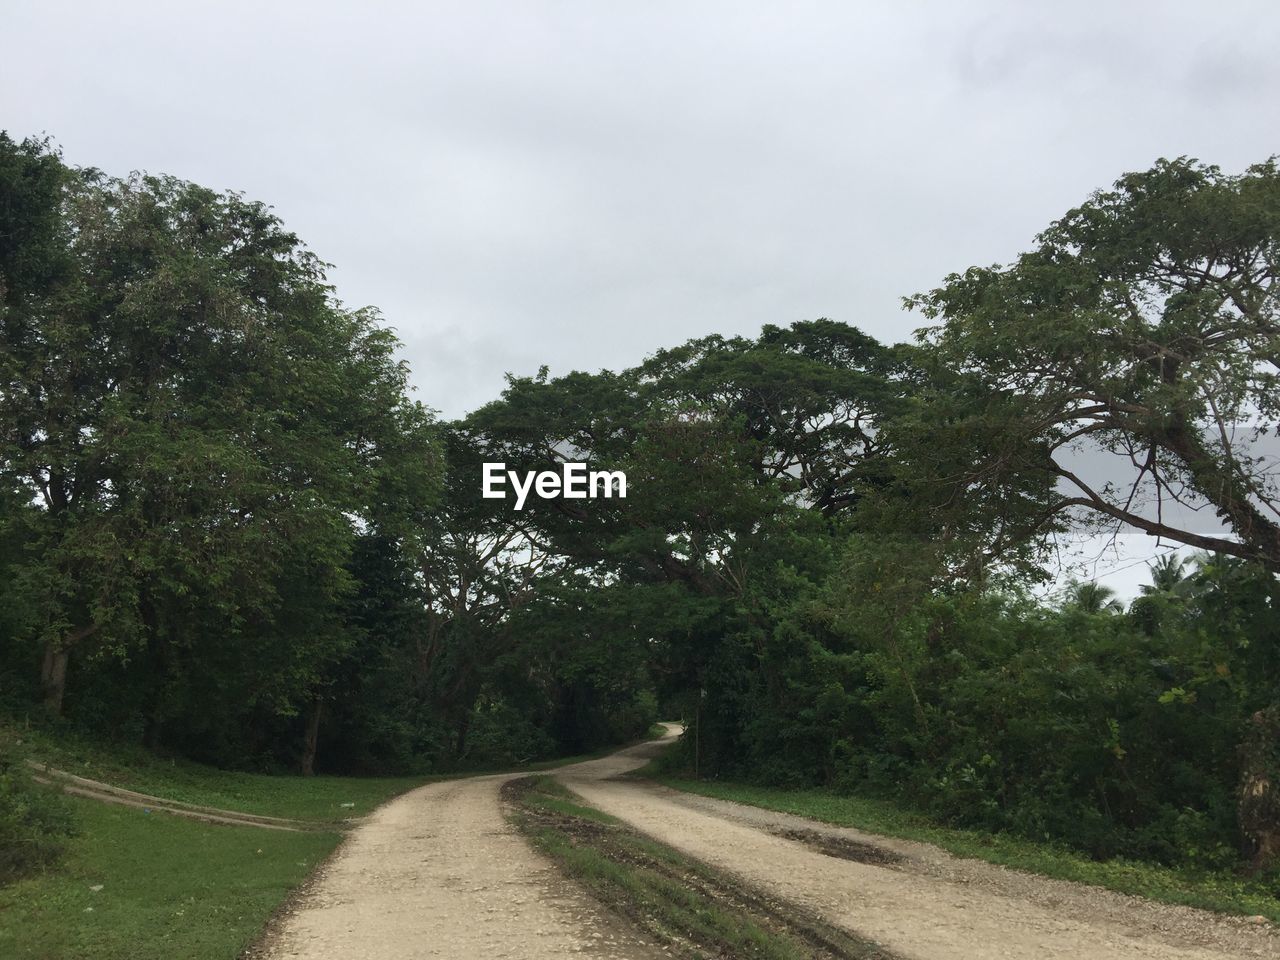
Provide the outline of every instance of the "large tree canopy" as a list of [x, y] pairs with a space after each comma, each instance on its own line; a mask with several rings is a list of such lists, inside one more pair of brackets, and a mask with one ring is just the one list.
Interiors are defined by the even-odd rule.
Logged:
[[[262, 205], [169, 178], [135, 175], [122, 181], [64, 167], [44, 144], [0, 142], [7, 239], [0, 266], [4, 296], [0, 330], [0, 468], [5, 485], [21, 490], [35, 507], [17, 514], [32, 545], [16, 572], [45, 646], [43, 680], [47, 705], [60, 710], [70, 654], [78, 648], [125, 657], [155, 655], [163, 672], [175, 670], [181, 648], [199, 647], [216, 622], [227, 641], [312, 617], [310, 634], [287, 631], [260, 650], [244, 647], [245, 660], [267, 667], [250, 694], [289, 709], [344, 639], [323, 615], [347, 587], [346, 562], [356, 530], [429, 503], [433, 482], [426, 413], [405, 397], [405, 369], [394, 358], [395, 340], [368, 312], [348, 311], [335, 302], [318, 260]], [[285, 588], [291, 582], [308, 588], [305, 605]]]
[[[1033, 528], [1065, 510], [1080, 508], [1177, 542], [1262, 562], [1280, 572], [1280, 491], [1275, 482], [1276, 453], [1263, 448], [1280, 425], [1280, 302], [1276, 283], [1280, 260], [1280, 170], [1272, 160], [1234, 177], [1190, 160], [1176, 160], [1120, 179], [1112, 190], [1098, 193], [1040, 234], [1038, 246], [1008, 267], [972, 268], [934, 291], [907, 300], [939, 324], [921, 335], [950, 376], [944, 406], [968, 434], [973, 466], [955, 479], [973, 488], [1025, 484], [1029, 475], [1060, 481], [1029, 513]], [[1075, 468], [1072, 453], [1085, 448], [1110, 453], [1128, 471], [1096, 479]], [[1208, 504], [1227, 530], [1170, 516], [1175, 506]], [[968, 398], [955, 409], [961, 390]]]

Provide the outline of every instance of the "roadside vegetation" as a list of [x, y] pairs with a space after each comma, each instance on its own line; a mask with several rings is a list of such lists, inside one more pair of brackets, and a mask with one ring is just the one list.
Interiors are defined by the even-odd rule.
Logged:
[[850, 594], [875, 597], [893, 561], [867, 546], [862, 565], [847, 568], [828, 590], [812, 593], [804, 610], [812, 631], [827, 638], [798, 657], [776, 647], [778, 675], [742, 673], [735, 700], [703, 703], [700, 725], [676, 747], [669, 761], [690, 774], [784, 790], [823, 787], [830, 793], [877, 798], [923, 814], [934, 823], [1071, 848], [1082, 862], [1117, 858], [1225, 878], [1241, 874], [1229, 887], [1275, 892], [1280, 876], [1258, 856], [1242, 861], [1241, 853], [1265, 849], [1278, 824], [1260, 797], [1241, 797], [1241, 782], [1253, 776], [1269, 782], [1277, 770], [1270, 702], [1280, 670], [1280, 592], [1272, 575], [1229, 559], [1209, 556], [1172, 564], [1125, 610], [1108, 605], [1097, 589], [1071, 588], [1051, 604], [1011, 590], [921, 595], [896, 618], [872, 601], [858, 600], [859, 620], [846, 620]]
[[584, 886], [603, 904], [664, 947], [672, 956], [701, 960], [718, 957], [761, 958], [767, 960], [889, 960], [889, 953], [754, 892], [741, 883], [629, 829], [612, 817], [585, 805], [551, 777], [532, 777], [508, 782], [503, 796], [512, 807], [511, 818], [538, 848], [552, 858], [570, 878]]
[[56, 860], [63, 852], [67, 840], [79, 830], [70, 806], [59, 793], [35, 782], [24, 751], [0, 748], [0, 887], [12, 880], [45, 867]]

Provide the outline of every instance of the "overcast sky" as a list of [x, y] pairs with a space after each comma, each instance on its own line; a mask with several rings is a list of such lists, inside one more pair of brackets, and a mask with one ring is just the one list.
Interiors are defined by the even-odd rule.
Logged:
[[544, 362], [556, 373], [631, 365], [657, 348], [710, 332], [754, 334], [761, 325], [825, 316], [857, 325], [886, 341], [907, 339], [920, 320], [900, 309], [900, 300], [971, 264], [1009, 261], [1046, 224], [1099, 187], [1162, 156], [1190, 155], [1234, 171], [1280, 150], [1280, 9], [1272, 2], [1027, 3], [669, 2], [345, 3], [28, 3], [0, 0], [0, 126], [17, 136], [48, 132], [71, 161], [122, 174], [134, 168], [168, 173], [266, 201], [334, 269], [330, 276], [348, 305], [378, 305], [403, 339], [420, 400], [451, 417], [497, 395], [505, 372], [532, 373]]

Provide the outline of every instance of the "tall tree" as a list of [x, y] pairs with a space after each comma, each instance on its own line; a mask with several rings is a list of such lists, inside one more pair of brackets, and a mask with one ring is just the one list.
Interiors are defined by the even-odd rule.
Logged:
[[[323, 266], [263, 205], [170, 178], [137, 175], [120, 181], [64, 168], [46, 146], [4, 143], [5, 196], [37, 196], [46, 210], [17, 219], [39, 233], [0, 263], [6, 294], [0, 326], [0, 466], [4, 478], [41, 505], [27, 517], [33, 547], [17, 572], [40, 623], [45, 703], [55, 713], [62, 708], [69, 659], [77, 649], [136, 656], [153, 661], [158, 691], [202, 643], [245, 636], [248, 673], [260, 668], [242, 697], [293, 710], [331, 653], [347, 642], [340, 627], [268, 636], [289, 615], [292, 589], [313, 617], [338, 606], [350, 583], [345, 564], [358, 526], [372, 521], [380, 503], [407, 485], [424, 494], [429, 486], [429, 417], [405, 397], [405, 369], [394, 357], [396, 342], [371, 312], [342, 309], [324, 279]], [[152, 722], [161, 723], [167, 707], [153, 694]], [[46, 187], [23, 191], [32, 179]]]
[[[1280, 572], [1280, 496], [1260, 444], [1280, 427], [1280, 357], [1275, 346], [1280, 335], [1280, 170], [1273, 159], [1232, 177], [1214, 167], [1179, 158], [1121, 178], [1112, 190], [1099, 192], [1041, 233], [1036, 248], [1007, 267], [976, 268], [948, 277], [944, 286], [906, 301], [938, 324], [921, 335], [952, 380], [946, 385], [953, 439], [963, 430], [971, 462], [954, 480], [960, 487], [1005, 489], [1038, 476], [1049, 487], [1025, 513], [1022, 534], [1051, 525], [1064, 511], [1080, 511], [1173, 541], [1256, 561]], [[1123, 482], [1105, 482], [1086, 475], [1071, 454], [1085, 446], [1111, 455], [1111, 468], [1128, 470]], [[1226, 528], [1223, 534], [1172, 516], [1174, 505], [1210, 506]]]

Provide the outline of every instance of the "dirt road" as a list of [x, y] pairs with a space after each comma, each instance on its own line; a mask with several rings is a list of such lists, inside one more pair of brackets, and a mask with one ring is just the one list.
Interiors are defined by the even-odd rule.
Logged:
[[510, 775], [453, 780], [418, 788], [384, 805], [347, 837], [335, 855], [324, 865], [293, 909], [268, 936], [261, 954], [278, 960], [416, 960], [427, 957], [475, 960], [483, 958], [522, 958], [546, 960], [572, 955], [630, 960], [660, 956], [558, 875], [556, 868], [533, 851], [501, 815], [499, 791]]
[[[1280, 940], [1271, 928], [1184, 908], [1170, 907], [949, 856], [927, 845], [877, 838], [765, 811], [679, 793], [620, 775], [641, 766], [663, 743], [633, 747], [606, 758], [563, 768], [556, 775], [586, 800], [656, 838], [912, 960], [994, 960], [998, 958], [1097, 960], [1223, 960], [1227, 958], [1280, 958]], [[498, 793], [510, 774], [446, 782], [414, 790], [381, 808], [353, 832], [265, 944], [265, 955], [274, 958], [397, 960], [414, 957], [545, 959], [570, 955], [633, 960], [664, 954], [638, 939], [565, 881], [503, 819]], [[815, 847], [839, 845], [872, 863], [826, 855]]]
[[[999, 958], [1072, 958], [1076, 960], [1213, 960], [1280, 957], [1280, 939], [1271, 928], [1192, 909], [1160, 905], [1089, 887], [1038, 877], [976, 861], [957, 859], [930, 845], [881, 838], [745, 806], [680, 793], [642, 781], [614, 779], [648, 761], [660, 744], [643, 744], [602, 759], [564, 768], [558, 778], [588, 802], [678, 850], [739, 876], [747, 882], [816, 913], [829, 922], [875, 940], [901, 957], [922, 960], [995, 960]], [[829, 855], [814, 848], [824, 842], [868, 859], [891, 862], [869, 863]]]

